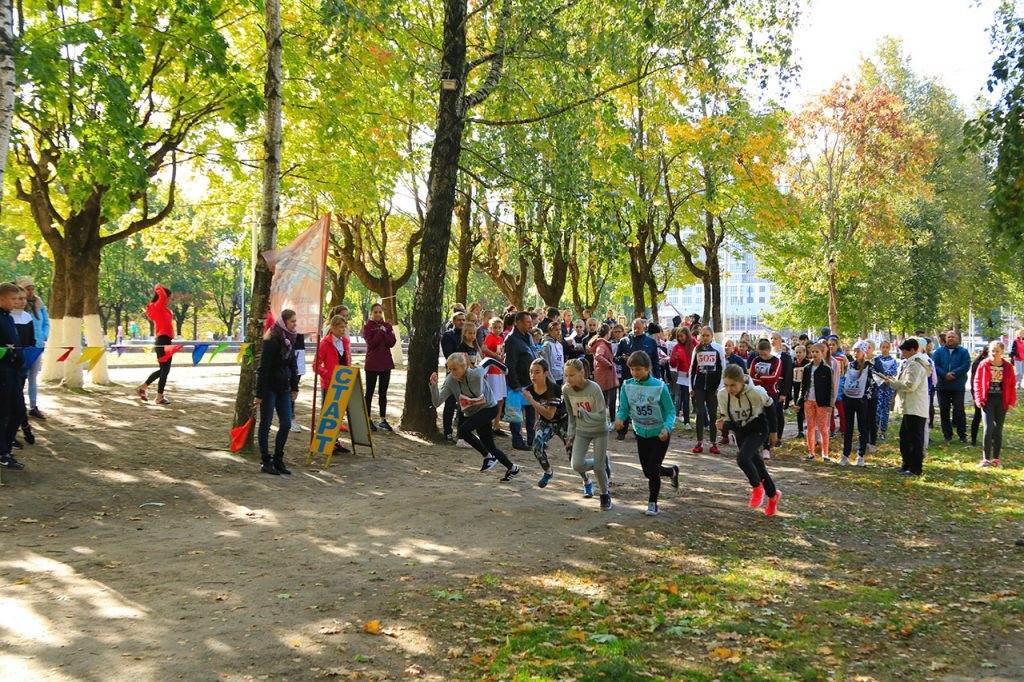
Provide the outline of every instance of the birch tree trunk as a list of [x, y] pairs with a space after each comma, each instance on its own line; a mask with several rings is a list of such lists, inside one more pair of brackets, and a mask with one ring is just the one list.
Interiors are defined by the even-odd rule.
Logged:
[[[240, 371], [234, 418], [235, 425], [244, 423], [252, 415], [255, 392], [256, 367], [259, 361], [263, 324], [268, 308], [272, 274], [262, 254], [276, 247], [279, 207], [280, 167], [282, 116], [281, 84], [282, 80], [282, 33], [279, 0], [265, 0], [266, 67], [264, 89], [266, 113], [264, 144], [263, 193], [260, 228], [245, 341], [252, 344], [253, 353], [250, 360], [243, 362]], [[253, 444], [250, 435], [249, 450]]]
[[15, 99], [16, 78], [14, 61], [13, 0], [0, 0], [0, 214], [2, 214], [3, 182], [12, 128]]

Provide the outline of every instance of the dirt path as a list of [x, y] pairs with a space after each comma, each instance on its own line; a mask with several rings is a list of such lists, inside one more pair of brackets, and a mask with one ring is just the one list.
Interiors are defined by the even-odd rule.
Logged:
[[[676, 437], [668, 459], [684, 463], [684, 491], [666, 490], [662, 517], [651, 520], [639, 514], [647, 495], [631, 441], [613, 445], [615, 510], [601, 514], [596, 499], [583, 500], [578, 479], [555, 449], [559, 475], [545, 491], [534, 486], [538, 468], [530, 453], [515, 453], [525, 473], [512, 484], [499, 484], [500, 471], [479, 474], [479, 456], [470, 449], [437, 446], [399, 435], [379, 437], [377, 459], [365, 455], [337, 457], [330, 470], [293, 465], [294, 476], [277, 478], [258, 474], [258, 465], [225, 450], [235, 379], [231, 368], [174, 368], [170, 407], [138, 404], [128, 390], [146, 371], [139, 369], [113, 370], [112, 378], [124, 386], [48, 395], [40, 404], [50, 418], [38, 428], [39, 443], [24, 450], [25, 472], [6, 472], [0, 504], [0, 679], [94, 680], [315, 678], [359, 673], [370, 678], [450, 677], [450, 638], [430, 618], [448, 586], [483, 577], [500, 597], [502, 576], [590, 565], [601, 560], [609, 536], [626, 528], [655, 529], [669, 536], [713, 518], [724, 526], [766, 522], [745, 508], [745, 486], [731, 458], [681, 454], [693, 436]], [[772, 467], [787, 496], [777, 527], [784, 530], [788, 511], [822, 495], [821, 478], [790, 462]], [[308, 432], [290, 438], [287, 460], [296, 465], [303, 461]], [[392, 382], [392, 406], [401, 404], [404, 376]], [[381, 620], [381, 635], [364, 634], [364, 623]], [[309, 405], [299, 407], [299, 420], [308, 425]]]

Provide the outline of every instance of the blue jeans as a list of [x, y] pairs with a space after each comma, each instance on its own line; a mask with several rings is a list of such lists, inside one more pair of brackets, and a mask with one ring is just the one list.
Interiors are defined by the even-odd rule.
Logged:
[[510, 429], [513, 446], [518, 447], [532, 447], [535, 435], [535, 411], [532, 406], [528, 405], [523, 407], [523, 420], [525, 421], [527, 437], [524, 442], [521, 430], [522, 423], [518, 422], [510, 423]]
[[270, 391], [263, 397], [260, 407], [260, 419], [258, 431], [258, 443], [261, 456], [269, 457], [268, 445], [270, 428], [275, 411], [278, 417], [279, 427], [276, 436], [274, 454], [278, 456], [283, 454], [285, 445], [291, 428], [291, 398], [289, 392], [278, 393]]

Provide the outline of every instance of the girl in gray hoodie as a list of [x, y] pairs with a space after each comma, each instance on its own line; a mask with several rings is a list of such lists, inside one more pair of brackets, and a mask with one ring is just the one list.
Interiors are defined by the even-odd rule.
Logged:
[[[566, 362], [563, 395], [567, 403], [568, 427], [567, 437], [572, 439], [571, 466], [584, 477], [585, 486], [589, 487], [588, 471], [593, 469], [600, 489], [600, 505], [602, 510], [610, 510], [612, 506], [608, 480], [610, 475], [610, 469], [607, 449], [609, 428], [604, 393], [596, 382], [587, 380], [583, 362], [577, 358]], [[593, 459], [586, 458], [592, 442], [594, 447]]]

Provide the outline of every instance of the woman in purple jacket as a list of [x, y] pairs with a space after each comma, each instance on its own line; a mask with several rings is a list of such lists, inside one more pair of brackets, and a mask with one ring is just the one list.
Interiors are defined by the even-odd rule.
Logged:
[[366, 399], [367, 413], [371, 412], [372, 400], [375, 388], [379, 385], [378, 403], [381, 419], [379, 423], [370, 422], [371, 429], [375, 431], [379, 429], [393, 433], [393, 429], [386, 419], [387, 392], [394, 363], [391, 351], [396, 342], [396, 336], [392, 324], [384, 320], [383, 308], [378, 302], [371, 307], [370, 318], [363, 326], [362, 333], [366, 346], [364, 369], [366, 376]]

